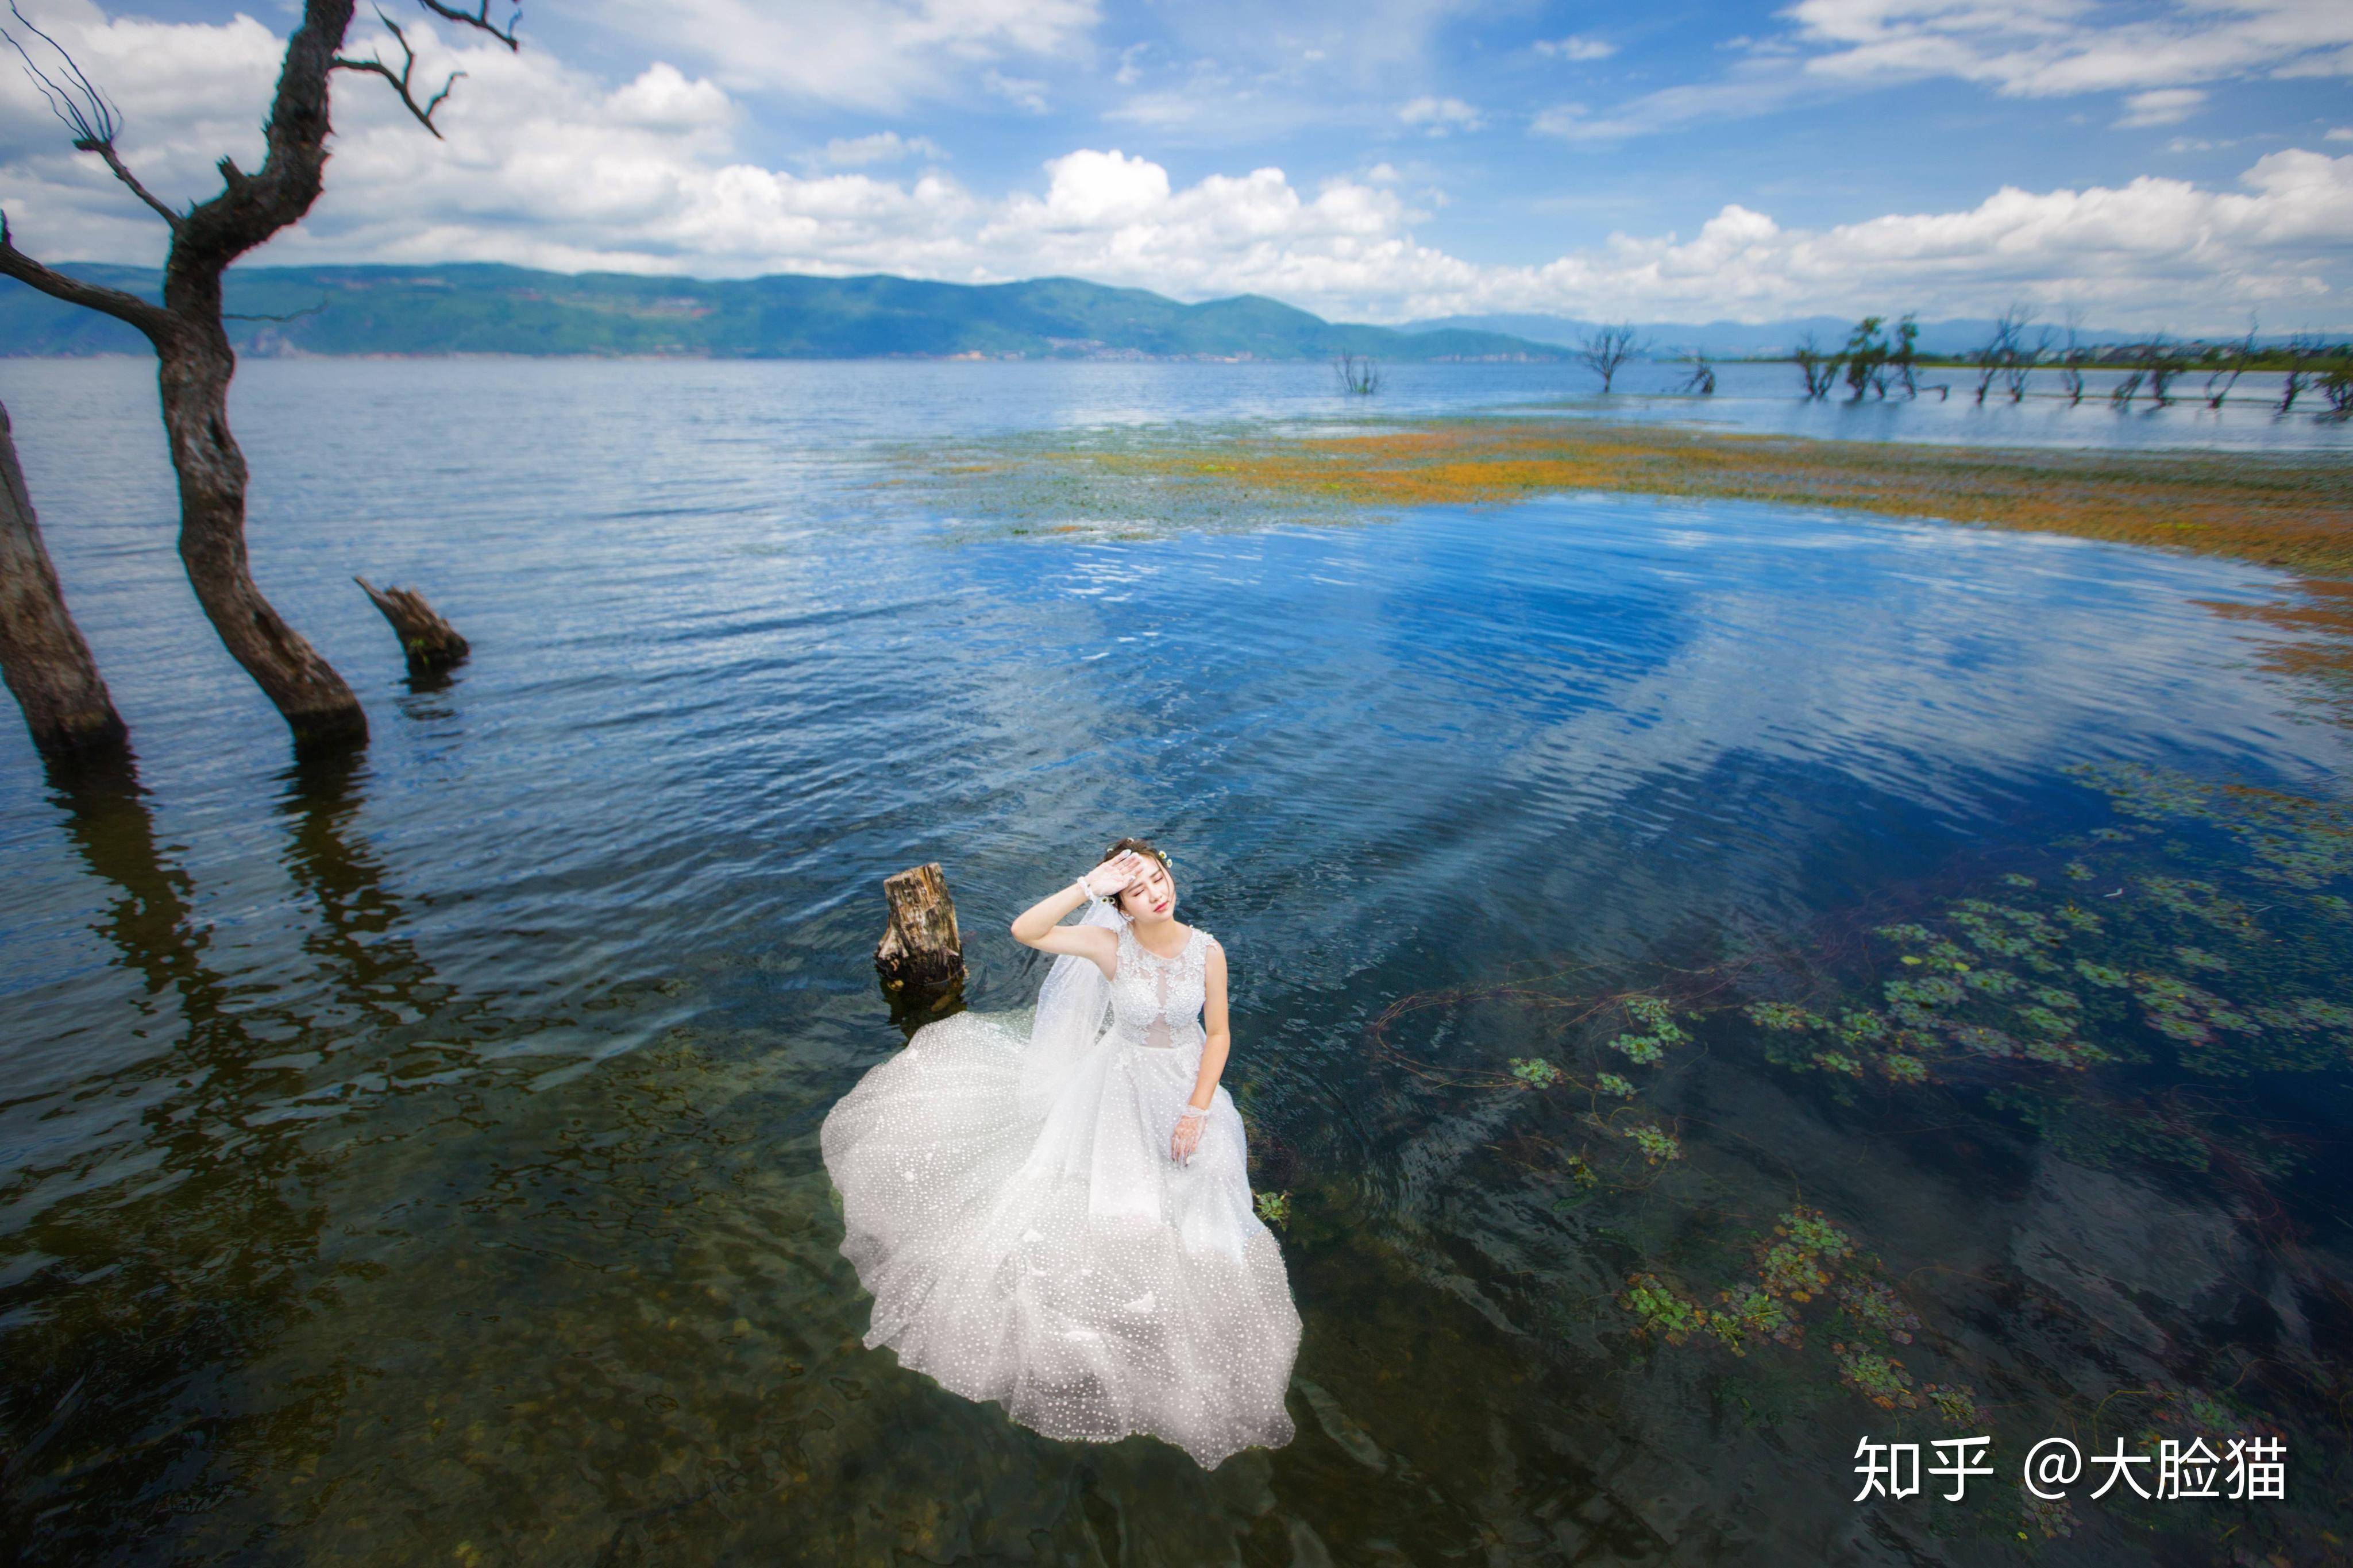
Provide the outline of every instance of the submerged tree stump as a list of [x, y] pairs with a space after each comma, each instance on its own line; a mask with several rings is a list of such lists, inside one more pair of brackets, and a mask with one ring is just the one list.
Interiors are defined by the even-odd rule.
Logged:
[[17, 459], [6, 411], [0, 407], [0, 677], [16, 698], [36, 746], [52, 763], [125, 753], [127, 734], [86, 643], [69, 613]]
[[380, 590], [355, 574], [353, 579], [391, 625], [400, 641], [412, 674], [423, 676], [442, 672], [463, 661], [470, 652], [469, 642], [415, 590], [394, 587]]
[[957, 920], [942, 868], [935, 861], [886, 878], [884, 890], [891, 912], [890, 924], [878, 944], [874, 960], [887, 987], [912, 985], [935, 989], [963, 979], [965, 973]]
[[886, 878], [883, 888], [890, 909], [890, 923], [875, 950], [874, 962], [895, 1023], [910, 1035], [923, 1023], [956, 1010], [966, 973], [954, 905], [940, 864], [928, 863]]

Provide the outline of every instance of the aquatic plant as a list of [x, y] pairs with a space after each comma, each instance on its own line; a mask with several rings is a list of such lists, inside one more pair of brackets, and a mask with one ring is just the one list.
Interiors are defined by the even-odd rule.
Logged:
[[1647, 1162], [1653, 1164], [1677, 1160], [1683, 1158], [1681, 1142], [1654, 1124], [1641, 1123], [1619, 1130], [1621, 1135], [1633, 1141], [1643, 1153]]
[[1949, 1426], [1959, 1428], [1981, 1428], [1990, 1418], [1991, 1413], [1978, 1399], [1974, 1389], [1965, 1384], [1943, 1384], [1930, 1383], [1922, 1385], [1918, 1391], [1921, 1397]]
[[1761, 1002], [1749, 1005], [1745, 1011], [1750, 1020], [1766, 1028], [1788, 1032], [1825, 1027], [1823, 1020], [1803, 1008], [1781, 1002]]
[[1679, 1296], [1651, 1273], [1636, 1273], [1629, 1278], [1626, 1289], [1617, 1298], [1620, 1306], [1635, 1316], [1637, 1335], [1656, 1334], [1670, 1344], [1678, 1344], [1708, 1322], [1709, 1313], [1686, 1298]]
[[1883, 1282], [1875, 1279], [1858, 1279], [1841, 1284], [1834, 1293], [1842, 1307], [1860, 1322], [1899, 1342], [1909, 1343], [1920, 1325], [1917, 1318], [1896, 1293]]
[[1862, 1348], [1835, 1342], [1832, 1349], [1841, 1381], [1883, 1409], [1918, 1409], [1921, 1402], [1912, 1390], [1912, 1377], [1901, 1362]]
[[1720, 1308], [1707, 1316], [1704, 1326], [1735, 1356], [1746, 1356], [1748, 1344], [1763, 1339], [1793, 1349], [1802, 1342], [1803, 1323], [1780, 1301], [1760, 1288], [1749, 1286], [1719, 1292]]
[[1509, 1064], [1512, 1076], [1532, 1089], [1540, 1089], [1549, 1088], [1562, 1077], [1559, 1069], [1548, 1060], [1542, 1058], [1515, 1058], [1511, 1059]]
[[1256, 1214], [1261, 1221], [1271, 1227], [1281, 1228], [1286, 1226], [1291, 1215], [1290, 1195], [1287, 1192], [1261, 1192], [1255, 1194], [1253, 1199]]
[[1610, 1042], [1611, 1047], [1624, 1053], [1631, 1062], [1642, 1065], [1653, 1064], [1662, 1058], [1667, 1049], [1684, 1041], [1689, 1037], [1672, 1020], [1671, 1005], [1656, 996], [1639, 993], [1622, 998], [1622, 1005], [1630, 1021], [1643, 1026], [1641, 1033], [1621, 1033]]
[[1614, 1073], [1604, 1072], [1599, 1075], [1596, 1085], [1600, 1092], [1621, 1098], [1631, 1098], [1636, 1091], [1633, 1084], [1624, 1078]]
[[[2074, 1531], [2075, 1521], [2071, 1500], [2065, 1496], [2045, 1499], [2037, 1497], [2021, 1487], [2019, 1491], [2021, 1508], [2025, 1522], [2039, 1531], [2045, 1540], [2070, 1537]], [[2020, 1540], [2027, 1540], [2027, 1531], [2018, 1531]]]
[[904, 451], [905, 481], [934, 490], [957, 515], [1067, 524], [1095, 537], [1105, 520], [1120, 532], [1138, 531], [1134, 518], [1173, 519], [1177, 526], [1256, 526], [1271, 518], [1361, 519], [1368, 509], [1510, 502], [1549, 492], [1587, 490], [1763, 500], [2068, 534], [2225, 555], [2325, 575], [2353, 574], [2353, 482], [2334, 458], [2267, 455], [2259, 464], [2231, 453], [2023, 451], [1746, 436], [1667, 426], [1631, 426], [1522, 416], [1405, 420], [1352, 433], [1208, 427], [1018, 437]]

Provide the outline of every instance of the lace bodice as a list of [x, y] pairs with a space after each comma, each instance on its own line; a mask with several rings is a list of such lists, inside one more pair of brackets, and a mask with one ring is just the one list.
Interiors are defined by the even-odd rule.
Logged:
[[1117, 963], [1111, 988], [1116, 1031], [1124, 1043], [1155, 1049], [1200, 1044], [1205, 1036], [1200, 1017], [1206, 996], [1206, 959], [1214, 939], [1196, 927], [1177, 956], [1165, 960], [1145, 950], [1124, 924], [1118, 935]]

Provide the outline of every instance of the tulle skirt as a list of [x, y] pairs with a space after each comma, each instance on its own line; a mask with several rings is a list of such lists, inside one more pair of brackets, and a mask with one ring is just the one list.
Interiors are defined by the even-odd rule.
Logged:
[[900, 1360], [965, 1398], [999, 1402], [1015, 1420], [1050, 1437], [1103, 1442], [1142, 1432], [1179, 1446], [1207, 1468], [1247, 1446], [1280, 1447], [1294, 1435], [1283, 1401], [1301, 1330], [1278, 1247], [1251, 1208], [1242, 1122], [1223, 1089], [1218, 1089], [1201, 1145], [1186, 1166], [1169, 1159], [1172, 1128], [1197, 1079], [1200, 1044], [1148, 1049], [1106, 1037], [1082, 1054], [1049, 1104], [1025, 1110], [1019, 1086], [1026, 1032], [1018, 1022], [965, 1013], [923, 1027], [902, 1053], [872, 1068], [826, 1118], [822, 1153], [842, 1201], [847, 1235], [841, 1248], [875, 1300], [867, 1344], [892, 1346]]

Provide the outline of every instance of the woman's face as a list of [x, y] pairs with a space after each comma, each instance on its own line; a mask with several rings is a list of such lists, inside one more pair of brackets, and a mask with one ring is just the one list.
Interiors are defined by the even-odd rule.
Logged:
[[1172, 920], [1176, 900], [1175, 884], [1166, 868], [1152, 856], [1136, 856], [1137, 875], [1118, 896], [1118, 907], [1135, 922], [1153, 923]]

